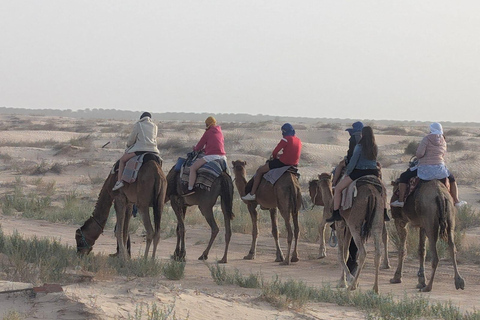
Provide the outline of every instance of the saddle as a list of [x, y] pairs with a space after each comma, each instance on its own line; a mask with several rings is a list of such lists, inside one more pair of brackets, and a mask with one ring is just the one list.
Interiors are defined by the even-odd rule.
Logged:
[[[210, 190], [215, 180], [225, 171], [229, 175], [227, 163], [224, 159], [220, 159], [212, 161], [206, 163], [197, 170], [197, 175], [194, 187], [202, 189]], [[188, 183], [189, 175], [190, 171], [190, 167], [193, 163], [195, 159], [202, 157], [202, 154], [197, 154], [189, 153], [188, 157], [184, 160], [180, 157], [178, 161], [183, 163], [180, 165], [176, 164], [175, 169], [176, 172], [178, 167], [180, 167], [180, 174], [182, 185], [186, 186]]]
[[373, 185], [382, 195], [386, 195], [386, 190], [381, 180], [377, 176], [373, 175], [368, 175], [359, 178], [355, 180], [346, 188], [342, 192], [341, 210], [347, 210], [351, 208], [353, 204], [354, 199], [357, 194], [357, 189], [362, 186], [368, 184]]
[[273, 185], [274, 185], [279, 178], [286, 172], [289, 172], [295, 175], [296, 175], [297, 179], [298, 179], [300, 175], [298, 172], [298, 168], [294, 166], [283, 166], [283, 167], [272, 169], [263, 175], [263, 178], [269, 182]]
[[[418, 177], [411, 177], [409, 181], [405, 195], [405, 199], [400, 200], [404, 202], [410, 195], [414, 193], [418, 186], [422, 183], [429, 182], [425, 180], [422, 180]], [[439, 181], [445, 185], [450, 192], [450, 184], [448, 178], [443, 178], [445, 179], [439, 179]], [[399, 189], [395, 189], [394, 195], [398, 198], [399, 198]]]
[[[157, 153], [152, 153], [148, 152], [139, 155], [132, 158], [126, 162], [122, 177], [122, 180], [128, 183], [132, 183], [136, 181], [141, 166], [149, 161], [155, 161], [162, 166], [163, 160]], [[117, 161], [112, 168], [110, 173], [115, 174], [119, 167], [119, 161]]]
[[[283, 166], [283, 167], [272, 169], [263, 175], [262, 179], [264, 179], [273, 185], [274, 185], [279, 178], [286, 172], [288, 172], [295, 175], [298, 180], [300, 176], [298, 172], [298, 168], [294, 166]], [[245, 187], [245, 191], [247, 195], [251, 190], [253, 186], [254, 178], [252, 177], [248, 182]]]

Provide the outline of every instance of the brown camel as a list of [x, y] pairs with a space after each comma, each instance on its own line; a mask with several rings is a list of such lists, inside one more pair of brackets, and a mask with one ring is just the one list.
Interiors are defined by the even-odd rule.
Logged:
[[[103, 231], [105, 225], [107, 221], [112, 204], [113, 202], [117, 218], [116, 235], [118, 247], [118, 254], [120, 258], [125, 259], [128, 257], [126, 246], [128, 235], [128, 227], [134, 203], [137, 207], [147, 233], [146, 238], [145, 258], [147, 258], [150, 247], [153, 239], [153, 249], [152, 258], [155, 258], [156, 251], [160, 238], [160, 222], [164, 204], [165, 195], [167, 188], [166, 178], [161, 168], [161, 165], [155, 161], [148, 161], [143, 164], [138, 173], [137, 179], [134, 183], [128, 184], [116, 191], [111, 191], [117, 180], [116, 174], [110, 174], [105, 181], [99, 195], [98, 199], [91, 217], [85, 222], [83, 226], [76, 230], [75, 236], [77, 245], [77, 253], [82, 254], [88, 254], [93, 248], [95, 242]], [[149, 211], [149, 207], [153, 207], [153, 213], [155, 228], [152, 227]]]
[[[326, 256], [325, 245], [325, 227], [326, 223], [325, 220], [332, 215], [333, 207], [332, 177], [330, 173], [323, 173], [318, 176], [318, 181], [317, 179], [309, 181], [309, 192], [312, 203], [324, 207], [322, 220], [319, 226], [320, 238], [320, 254], [318, 258], [323, 258]], [[384, 226], [382, 240], [384, 247], [383, 261], [380, 269], [389, 269], [390, 265], [388, 255], [388, 233], [385, 224]]]
[[[364, 265], [366, 256], [365, 243], [369, 235], [372, 234], [374, 239], [375, 253], [375, 279], [373, 290], [378, 293], [378, 274], [380, 267], [381, 250], [380, 246], [380, 236], [384, 244], [384, 259], [382, 268], [389, 268], [388, 253], [388, 249], [387, 245], [388, 239], [384, 218], [384, 198], [381, 193], [372, 184], [363, 184], [357, 186], [357, 196], [353, 204], [352, 208], [340, 212], [345, 221], [336, 222], [336, 228], [339, 239], [338, 255], [339, 261], [342, 267], [342, 274], [338, 287], [346, 287], [346, 279], [348, 282], [350, 291], [357, 289], [359, 275]], [[321, 195], [325, 204], [333, 202], [332, 195], [332, 189], [331, 174], [327, 173], [319, 174], [319, 179], [311, 182], [309, 189], [311, 195], [315, 193], [312, 189], [317, 189], [316, 194]], [[358, 261], [358, 265], [354, 277], [350, 272], [346, 264], [349, 245], [352, 237], [358, 249], [357, 257]], [[333, 207], [328, 204], [328, 208]]]
[[[390, 281], [392, 283], [401, 283], [403, 265], [406, 254], [406, 248], [407, 226], [409, 222], [415, 227], [420, 228], [419, 245], [419, 253], [420, 267], [417, 274], [418, 278], [418, 283], [417, 287], [423, 292], [431, 292], [434, 278], [439, 261], [436, 246], [439, 236], [448, 242], [449, 250], [452, 258], [455, 276], [454, 279], [456, 289], [464, 289], [465, 281], [460, 275], [457, 268], [456, 253], [456, 249], [454, 241], [455, 217], [456, 213], [452, 198], [444, 184], [437, 180], [430, 181], [421, 181], [413, 193], [406, 200], [403, 208], [395, 207], [391, 208], [393, 218], [395, 219], [395, 226], [400, 239], [401, 244], [399, 249], [398, 266], [394, 276]], [[426, 236], [429, 240], [430, 250], [432, 254], [432, 270], [429, 283], [426, 285], [425, 271], [425, 258], [426, 252], [425, 248]], [[394, 192], [390, 202], [392, 202], [398, 199], [396, 192], [398, 188], [398, 183], [392, 182], [394, 186]]]
[[230, 175], [224, 172], [215, 180], [210, 190], [206, 190], [197, 188], [194, 194], [187, 196], [182, 196], [182, 189], [180, 173], [175, 171], [173, 166], [167, 175], [168, 186], [166, 197], [166, 201], [170, 200], [173, 209], [177, 217], [177, 245], [173, 256], [175, 260], [184, 261], [186, 256], [185, 241], [185, 228], [184, 221], [187, 207], [197, 205], [202, 214], [205, 218], [211, 229], [211, 236], [207, 247], [203, 253], [198, 259], [201, 260], [207, 260], [210, 249], [219, 231], [219, 229], [214, 217], [213, 208], [219, 196], [221, 197], [221, 206], [224, 217], [225, 227], [225, 249], [223, 258], [217, 262], [222, 263], [227, 263], [227, 256], [228, 248], [231, 237], [231, 221], [234, 217], [233, 208], [233, 184]]
[[[274, 186], [263, 178], [256, 193], [256, 201], [244, 201], [247, 205], [252, 221], [252, 241], [251, 248], [248, 254], [244, 259], [254, 259], [256, 254], [256, 247], [258, 232], [258, 215], [256, 208], [259, 204], [262, 210], [269, 210], [272, 223], [272, 234], [274, 238], [276, 247], [276, 261], [287, 266], [290, 262], [298, 262], [297, 248], [299, 231], [298, 220], [298, 212], [302, 201], [301, 196], [300, 186], [296, 175], [286, 171], [277, 181]], [[247, 180], [246, 182], [246, 162], [240, 160], [232, 161], [235, 177], [235, 182], [240, 196], [244, 196], [246, 193]], [[286, 259], [285, 260], [279, 244], [277, 220], [277, 207], [285, 221], [288, 236], [287, 240], [288, 248]], [[295, 236], [295, 243], [290, 261], [290, 253], [292, 245], [293, 236]], [[292, 232], [291, 221], [293, 218], [294, 232]], [[251, 184], [254, 178], [248, 183]]]

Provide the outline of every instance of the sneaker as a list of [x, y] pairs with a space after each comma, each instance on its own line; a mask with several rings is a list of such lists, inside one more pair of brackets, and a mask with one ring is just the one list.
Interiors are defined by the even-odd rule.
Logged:
[[468, 204], [467, 203], [467, 202], [462, 200], [463, 201], [460, 201], [456, 203], [455, 202], [455, 207], [460, 208], [458, 207], [462, 207]]
[[397, 200], [396, 200], [389, 205], [392, 207], [402, 207], [404, 206], [404, 202], [401, 202]]
[[112, 189], [112, 191], [115, 191], [123, 187], [124, 185], [123, 181], [117, 181]]
[[248, 201], [252, 201], [256, 200], [256, 197], [254, 193], [253, 195], [249, 193], [247, 194], [246, 195], [242, 197], [242, 200]]

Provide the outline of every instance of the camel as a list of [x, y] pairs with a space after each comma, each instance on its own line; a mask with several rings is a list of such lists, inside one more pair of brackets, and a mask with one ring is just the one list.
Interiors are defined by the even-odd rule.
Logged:
[[[375, 278], [373, 290], [378, 293], [378, 275], [380, 267], [381, 250], [380, 246], [380, 234], [384, 245], [384, 257], [382, 268], [389, 269], [388, 252], [388, 238], [384, 218], [384, 198], [381, 193], [372, 184], [365, 184], [357, 186], [357, 196], [351, 208], [340, 213], [345, 220], [336, 222], [336, 228], [339, 240], [338, 255], [339, 261], [342, 268], [342, 275], [337, 287], [346, 287], [348, 282], [350, 290], [355, 290], [358, 285], [358, 279], [365, 262], [366, 254], [365, 243], [369, 235], [372, 234], [374, 239], [375, 253]], [[309, 190], [311, 195], [314, 194], [321, 195], [326, 207], [331, 211], [333, 199], [332, 190], [331, 174], [326, 173], [319, 175], [319, 179], [310, 182]], [[358, 263], [354, 277], [350, 272], [346, 264], [348, 248], [352, 237], [358, 249], [357, 257]]]
[[[436, 246], [439, 236], [448, 242], [450, 254], [452, 258], [455, 276], [454, 281], [456, 289], [464, 289], [465, 281], [460, 275], [457, 268], [456, 253], [456, 249], [454, 241], [455, 217], [456, 213], [452, 198], [448, 190], [443, 183], [437, 180], [421, 181], [413, 193], [406, 200], [403, 208], [397, 207], [392, 207], [391, 209], [395, 224], [400, 240], [401, 245], [399, 249], [398, 265], [394, 277], [389, 281], [392, 283], [402, 283], [402, 275], [403, 265], [406, 254], [406, 247], [407, 227], [408, 223], [415, 227], [419, 227], [419, 254], [420, 266], [417, 274], [418, 278], [417, 288], [422, 292], [431, 292], [435, 274], [439, 261]], [[429, 281], [427, 285], [424, 270], [426, 252], [425, 248], [426, 236], [429, 240], [430, 250], [432, 254], [432, 269]], [[394, 188], [394, 192], [391, 199], [391, 203], [399, 198], [396, 192], [399, 183], [391, 181]]]
[[[251, 249], [244, 259], [251, 260], [255, 258], [258, 233], [258, 215], [256, 208], [259, 204], [262, 210], [269, 210], [272, 223], [272, 234], [274, 238], [276, 247], [276, 258], [275, 262], [279, 262], [283, 265], [287, 265], [291, 262], [298, 262], [297, 248], [299, 231], [298, 218], [298, 212], [302, 201], [300, 187], [298, 180], [295, 174], [286, 171], [273, 186], [263, 178], [256, 193], [256, 201], [244, 201], [247, 205], [252, 221], [252, 240]], [[235, 178], [235, 183], [240, 196], [244, 196], [246, 193], [247, 180], [246, 182], [246, 162], [240, 160], [232, 161]], [[279, 235], [277, 223], [277, 207], [285, 221], [286, 228], [288, 233], [287, 243], [288, 247], [286, 258], [284, 258], [279, 242]], [[292, 255], [290, 260], [290, 253], [292, 245], [293, 235], [295, 239]], [[293, 218], [294, 232], [292, 232], [291, 221]], [[251, 184], [254, 178], [248, 183]]]
[[[99, 194], [92, 216], [86, 220], [83, 226], [76, 230], [75, 236], [78, 254], [86, 254], [90, 253], [95, 242], [103, 231], [109, 215], [110, 209], [113, 202], [116, 213], [117, 223], [115, 234], [117, 239], [118, 249], [118, 256], [122, 259], [127, 259], [129, 256], [126, 247], [128, 236], [128, 228], [133, 206], [135, 203], [142, 219], [146, 232], [146, 245], [144, 257], [147, 258], [152, 241], [153, 241], [153, 247], [152, 258], [155, 258], [156, 251], [160, 238], [160, 222], [164, 204], [165, 195], [167, 188], [166, 178], [161, 168], [161, 165], [155, 161], [148, 161], [143, 164], [138, 173], [137, 179], [134, 183], [128, 184], [116, 191], [111, 191], [117, 180], [117, 174], [110, 174], [105, 181]], [[149, 211], [149, 207], [153, 207], [154, 229], [152, 226]]]
[[222, 259], [217, 262], [222, 263], [227, 263], [227, 254], [232, 232], [231, 229], [231, 221], [234, 217], [233, 208], [233, 185], [232, 180], [229, 174], [224, 172], [215, 180], [210, 190], [206, 190], [198, 188], [194, 194], [187, 196], [182, 196], [182, 189], [180, 173], [175, 171], [175, 165], [167, 175], [168, 186], [166, 197], [166, 201], [170, 201], [177, 218], [177, 243], [173, 258], [179, 261], [184, 261], [186, 256], [185, 241], [185, 226], [184, 221], [187, 207], [197, 205], [202, 214], [205, 218], [211, 229], [211, 236], [207, 247], [198, 260], [207, 260], [210, 249], [219, 231], [219, 229], [214, 217], [213, 208], [219, 196], [221, 197], [221, 206], [224, 217], [225, 227], [225, 250]]

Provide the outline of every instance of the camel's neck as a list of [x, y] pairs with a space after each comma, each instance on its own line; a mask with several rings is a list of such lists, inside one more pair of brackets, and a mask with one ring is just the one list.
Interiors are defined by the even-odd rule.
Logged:
[[235, 184], [239, 193], [241, 197], [245, 196], [245, 189], [247, 182], [246, 178], [245, 177], [245, 173], [241, 174], [239, 173], [235, 173]]
[[113, 198], [111, 194], [111, 189], [114, 184], [115, 180], [115, 175], [109, 175], [104, 184], [100, 192], [93, 212], [91, 217], [86, 221], [84, 225], [81, 229], [86, 234], [88, 234], [88, 238], [95, 240], [101, 235], [109, 217], [110, 209], [113, 203]]

